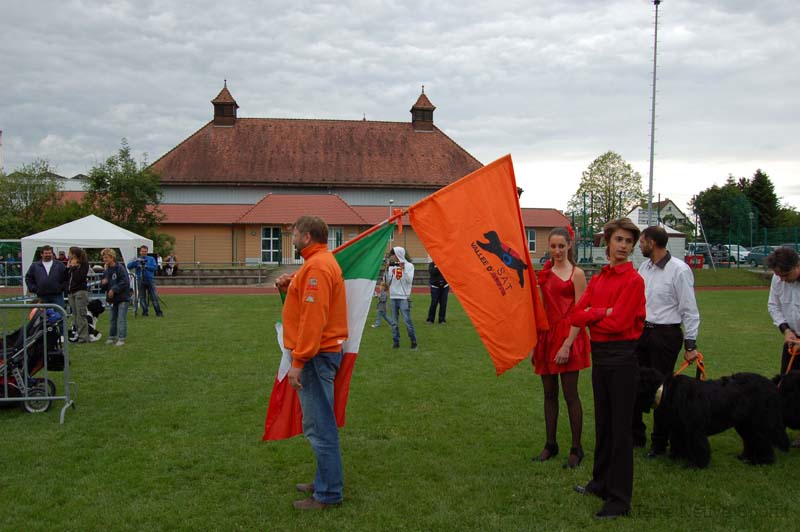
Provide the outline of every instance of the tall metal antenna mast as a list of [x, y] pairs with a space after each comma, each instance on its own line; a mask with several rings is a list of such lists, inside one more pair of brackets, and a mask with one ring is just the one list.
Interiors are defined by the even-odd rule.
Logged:
[[658, 27], [658, 10], [661, 0], [652, 0], [655, 7], [655, 20], [653, 66], [652, 91], [651, 118], [650, 147], [649, 183], [648, 196], [648, 226], [652, 226], [653, 210], [652, 200], [653, 198], [653, 179], [654, 157], [655, 110], [656, 102], [656, 79], [657, 59]]

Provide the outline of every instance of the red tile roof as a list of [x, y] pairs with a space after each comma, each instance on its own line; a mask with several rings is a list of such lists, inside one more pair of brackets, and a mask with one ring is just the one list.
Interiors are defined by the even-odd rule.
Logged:
[[571, 222], [565, 215], [556, 209], [548, 208], [521, 208], [523, 221], [525, 227], [562, 227], [567, 225]]
[[[215, 104], [224, 103], [231, 103], [236, 104], [236, 101], [228, 90], [226, 84], [220, 92], [211, 102]], [[236, 106], [238, 107], [238, 103]]]
[[248, 204], [160, 204], [159, 209], [166, 216], [161, 224], [233, 224], [254, 206]]
[[[365, 221], [371, 225], [374, 225], [385, 220], [390, 216], [389, 211], [389, 205], [384, 205], [382, 206], [352, 206], [353, 210], [357, 212]], [[410, 225], [410, 219], [407, 213], [402, 218], [402, 223], [407, 226]], [[404, 208], [396, 205], [393, 208]]]
[[249, 186], [257, 185], [375, 187], [393, 187], [440, 188], [479, 168], [483, 165], [435, 126], [428, 132], [415, 131], [411, 123], [364, 121], [240, 118], [231, 127], [215, 127], [211, 121], [155, 162], [151, 168], [161, 175], [162, 184], [226, 185]]
[[301, 215], [312, 215], [321, 217], [328, 225], [372, 225], [366, 221], [349, 205], [336, 194], [324, 195], [268, 194], [248, 211], [240, 217], [237, 223], [258, 224], [287, 224], [294, 223]]
[[79, 191], [66, 191], [61, 193], [62, 194], [61, 199], [62, 202], [73, 201], [80, 203], [83, 199], [85, 192]]
[[412, 109], [432, 110], [431, 111], [437, 108], [434, 106], [423, 92], [418, 99], [412, 108]]

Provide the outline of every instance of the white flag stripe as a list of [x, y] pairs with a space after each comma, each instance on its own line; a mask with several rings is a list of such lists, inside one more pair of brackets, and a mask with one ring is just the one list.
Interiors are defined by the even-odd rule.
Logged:
[[347, 308], [347, 316], [349, 336], [343, 345], [343, 351], [346, 353], [358, 353], [361, 339], [366, 321], [368, 317], [372, 302], [372, 298], [377, 280], [361, 279], [347, 279], [345, 281]]

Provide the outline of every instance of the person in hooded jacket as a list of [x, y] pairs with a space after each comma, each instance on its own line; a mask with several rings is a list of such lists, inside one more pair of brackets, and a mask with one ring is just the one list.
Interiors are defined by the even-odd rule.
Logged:
[[399, 319], [402, 314], [411, 345], [411, 349], [416, 350], [418, 345], [414, 327], [411, 317], [411, 302], [410, 298], [414, 275], [414, 266], [410, 261], [404, 248], [398, 246], [391, 249], [388, 261], [388, 265], [385, 276], [385, 280], [389, 285], [389, 296], [394, 322], [392, 328], [393, 348], [399, 348], [400, 335], [399, 328]]

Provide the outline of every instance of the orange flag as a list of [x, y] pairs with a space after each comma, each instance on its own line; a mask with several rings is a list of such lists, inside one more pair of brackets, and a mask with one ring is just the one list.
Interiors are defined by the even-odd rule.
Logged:
[[476, 328], [493, 361], [498, 376], [529, 356], [537, 341], [537, 329], [547, 329], [547, 321], [539, 295], [520, 209], [511, 156], [507, 155], [429, 196], [408, 208], [412, 227], [447, 280]]

